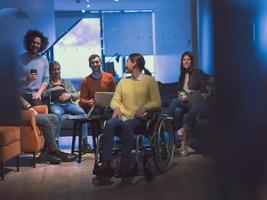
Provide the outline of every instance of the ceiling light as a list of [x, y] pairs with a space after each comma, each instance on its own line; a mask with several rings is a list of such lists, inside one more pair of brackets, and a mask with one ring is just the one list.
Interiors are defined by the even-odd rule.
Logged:
[[85, 7], [90, 8], [90, 4], [89, 4]]
[[113, 1], [118, 2], [120, 0], [115, 0]]
[[80, 11], [83, 13], [87, 12], [83, 9], [83, 10]]

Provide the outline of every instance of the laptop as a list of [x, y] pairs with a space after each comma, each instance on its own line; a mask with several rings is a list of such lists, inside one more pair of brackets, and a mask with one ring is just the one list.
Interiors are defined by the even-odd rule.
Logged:
[[98, 105], [102, 106], [100, 107], [104, 107], [106, 108], [110, 107], [110, 104], [114, 94], [114, 92], [96, 92], [95, 95], [95, 99]]
[[79, 115], [70, 115], [69, 114], [68, 119], [72, 120], [77, 119], [85, 119], [90, 118], [95, 107], [96, 106], [92, 106], [87, 114]]

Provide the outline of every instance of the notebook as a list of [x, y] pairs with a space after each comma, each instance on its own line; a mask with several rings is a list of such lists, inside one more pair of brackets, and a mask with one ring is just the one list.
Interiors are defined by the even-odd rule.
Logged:
[[95, 107], [96, 106], [92, 106], [87, 114], [79, 115], [70, 115], [69, 114], [68, 119], [74, 120], [72, 119], [83, 119], [90, 118]]
[[114, 93], [115, 92], [96, 92], [95, 95], [95, 99], [98, 105], [102, 106], [100, 107], [104, 107], [108, 108], [110, 105], [110, 103], [113, 97]]

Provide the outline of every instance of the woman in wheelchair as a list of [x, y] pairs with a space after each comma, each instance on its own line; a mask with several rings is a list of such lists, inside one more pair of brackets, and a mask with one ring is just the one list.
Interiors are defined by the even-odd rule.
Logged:
[[122, 150], [120, 166], [117, 176], [128, 177], [133, 175], [133, 170], [129, 169], [129, 162], [131, 155], [131, 151], [133, 144], [135, 128], [143, 125], [142, 117], [148, 112], [161, 109], [161, 101], [157, 82], [150, 76], [146, 75], [142, 72], [145, 68], [145, 62], [144, 58], [141, 54], [135, 53], [128, 56], [126, 65], [126, 69], [130, 76], [122, 79], [118, 84], [113, 98], [111, 102], [110, 106], [113, 111], [112, 118], [107, 121], [104, 127], [102, 165], [95, 167], [93, 174], [101, 176], [114, 176], [114, 170], [111, 164], [112, 156], [113, 136], [117, 128], [120, 127], [120, 135], [122, 142]]

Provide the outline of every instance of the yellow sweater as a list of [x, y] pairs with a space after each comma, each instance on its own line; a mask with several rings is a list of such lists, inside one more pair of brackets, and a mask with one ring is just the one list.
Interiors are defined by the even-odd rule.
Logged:
[[139, 80], [134, 80], [130, 78], [125, 78], [120, 81], [117, 86], [113, 97], [110, 105], [112, 109], [119, 107], [122, 114], [124, 118], [129, 119], [133, 119], [135, 113], [139, 108], [144, 107], [149, 111], [158, 110], [161, 106], [161, 102], [158, 85], [156, 81], [150, 76], [145, 75]]

